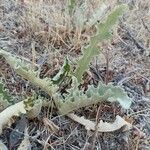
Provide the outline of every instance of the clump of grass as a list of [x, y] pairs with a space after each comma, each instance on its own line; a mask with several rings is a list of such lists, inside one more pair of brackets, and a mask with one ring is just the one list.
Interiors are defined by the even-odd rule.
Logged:
[[[29, 1], [28, 1], [24, 4], [18, 2], [18, 5], [22, 5], [26, 9], [25, 10], [22, 14], [21, 18], [23, 23], [23, 29], [26, 33], [26, 34], [31, 40], [34, 36], [34, 39], [41, 41], [41, 42], [45, 47], [49, 47], [54, 46], [56, 49], [61, 46], [61, 47], [66, 49], [68, 50], [72, 50], [77, 48], [81, 48], [81, 45], [83, 45], [85, 37], [87, 38], [88, 35], [96, 22], [102, 19], [106, 14], [105, 14], [108, 9], [109, 6], [107, 2], [105, 3], [102, 2], [97, 0], [89, 2], [85, 1], [86, 2], [81, 2], [79, 1], [74, 4], [76, 5], [70, 6], [70, 1], [58, 1], [57, 3], [53, 1], [48, 0], [46, 1], [37, 1], [31, 0]], [[70, 7], [73, 7], [72, 12], [70, 12]]]

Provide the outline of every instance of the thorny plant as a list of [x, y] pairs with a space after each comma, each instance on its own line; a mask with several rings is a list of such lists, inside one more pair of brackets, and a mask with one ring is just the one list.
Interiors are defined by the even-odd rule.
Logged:
[[[131, 103], [131, 99], [127, 95], [121, 87], [115, 86], [109, 83], [106, 85], [100, 82], [97, 87], [91, 84], [85, 92], [79, 87], [82, 83], [83, 77], [84, 72], [88, 69], [88, 66], [93, 57], [99, 54], [101, 44], [105, 41], [111, 39], [113, 30], [119, 18], [123, 13], [126, 8], [126, 5], [119, 5], [112, 10], [103, 21], [96, 24], [97, 33], [89, 39], [89, 44], [83, 48], [83, 56], [77, 61], [77, 65], [74, 71], [67, 57], [64, 64], [60, 70], [57, 75], [52, 78], [46, 78], [40, 79], [38, 69], [34, 71], [32, 65], [18, 58], [14, 55], [4, 50], [0, 49], [0, 55], [4, 57], [9, 65], [13, 68], [16, 73], [24, 78], [39, 88], [50, 96], [58, 111], [62, 115], [66, 115], [80, 108], [95, 104], [104, 101], [114, 102], [118, 102], [122, 107], [126, 109], [130, 108]], [[29, 118], [33, 118], [37, 116], [41, 110], [41, 107], [46, 105], [48, 103], [35, 93], [34, 96], [28, 97], [24, 100], [11, 106], [9, 102], [10, 96], [6, 94], [8, 92], [3, 89], [2, 82], [0, 85], [0, 104], [4, 106], [2, 106], [3, 110], [0, 114], [0, 121], [1, 119], [0, 128], [0, 134], [4, 126], [11, 123], [11, 118], [14, 116], [18, 116], [23, 113], [27, 113]], [[59, 87], [62, 85], [67, 85], [63, 92], [61, 92]], [[72, 12], [74, 8], [74, 2], [73, 0], [70, 6], [70, 11]]]

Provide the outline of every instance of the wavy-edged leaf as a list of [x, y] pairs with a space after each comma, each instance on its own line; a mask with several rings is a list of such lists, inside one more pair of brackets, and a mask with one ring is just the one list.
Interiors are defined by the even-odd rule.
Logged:
[[100, 49], [99, 51], [98, 43], [102, 42], [111, 38], [112, 36], [111, 32], [110, 32], [116, 24], [118, 20], [119, 17], [123, 14], [126, 7], [124, 6], [126, 5], [121, 5], [117, 7], [107, 16], [107, 18], [104, 22], [97, 24], [97, 34], [94, 36], [90, 38], [90, 42], [88, 46], [83, 48], [83, 55], [80, 59], [77, 64], [77, 67], [74, 74], [77, 78], [79, 82], [81, 82], [83, 73], [88, 69], [88, 66], [91, 61], [92, 58], [99, 53]]
[[131, 100], [122, 88], [117, 86], [114, 86], [111, 84], [106, 85], [102, 83], [99, 83], [98, 87], [95, 87], [92, 85], [89, 86], [87, 91], [86, 92], [82, 92], [84, 91], [78, 89], [78, 86], [79, 84], [76, 78], [74, 76], [73, 79], [73, 83], [72, 88], [68, 90], [68, 93], [70, 94], [63, 95], [63, 96], [59, 94], [55, 94], [55, 101], [61, 114], [66, 114], [74, 110], [76, 110], [83, 107], [89, 106], [93, 104], [96, 104], [103, 101], [116, 102], [118, 102], [123, 108], [128, 109], [130, 106], [132, 101]]
[[20, 75], [24, 78], [31, 82], [33, 84], [40, 87], [41, 89], [51, 96], [52, 96], [52, 93], [56, 93], [55, 92], [57, 88], [57, 87], [53, 85], [51, 79], [47, 78], [41, 79], [38, 77], [37, 76], [37, 72], [36, 72], [31, 69], [29, 68], [31, 68], [30, 64], [25, 63], [10, 53], [5, 51], [1, 49], [0, 51], [0, 55], [2, 55], [13, 69]]
[[58, 73], [57, 72], [56, 76], [54, 76], [52, 80], [53, 84], [58, 84], [62, 81], [63, 81], [64, 78], [69, 74], [71, 66], [70, 66], [68, 58], [66, 58], [64, 63], [62, 67]]
[[25, 114], [26, 112], [26, 110], [25, 110], [23, 101], [22, 101], [18, 103], [17, 103], [14, 105], [12, 105], [8, 107], [0, 113], [0, 121], [1, 119], [0, 126], [0, 134], [2, 133], [2, 129], [7, 125], [10, 126], [12, 123], [13, 122], [12, 117], [15, 116], [19, 116], [21, 114]]
[[3, 88], [5, 87], [4, 86], [1, 80], [0, 82], [0, 111], [4, 110], [5, 108], [12, 104], [12, 99], [7, 90]]
[[43, 105], [38, 105], [41, 103], [41, 99], [39, 98], [40, 99], [35, 99], [32, 97], [30, 97], [25, 100], [17, 103], [8, 107], [0, 113], [0, 134], [2, 133], [2, 129], [6, 126], [10, 126], [13, 122], [13, 117], [16, 116], [21, 116], [19, 115], [29, 113], [27, 114], [29, 118], [33, 118], [33, 114], [36, 118], [39, 113], [41, 109], [41, 106]]
[[[119, 116], [117, 114], [116, 119], [113, 123], [103, 122], [105, 121], [101, 120], [100, 121], [97, 126], [97, 131], [100, 132], [113, 132], [120, 129], [121, 128], [125, 126], [126, 128], [124, 129], [128, 130], [131, 129], [132, 125], [132, 124], [129, 123]], [[96, 130], [96, 123], [87, 119], [83, 118], [85, 117], [80, 117], [72, 113], [67, 115], [67, 116], [71, 118], [73, 120], [83, 125], [83, 127], [84, 125], [87, 131], [92, 130], [92, 131]]]

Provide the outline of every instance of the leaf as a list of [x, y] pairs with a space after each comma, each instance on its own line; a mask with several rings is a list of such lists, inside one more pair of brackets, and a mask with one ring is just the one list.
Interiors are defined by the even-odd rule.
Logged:
[[98, 86], [96, 87], [95, 87], [92, 85], [89, 86], [87, 91], [85, 92], [81, 90], [77, 89], [79, 84], [76, 78], [74, 77], [73, 76], [72, 87], [72, 88], [68, 90], [68, 94], [62, 96], [62, 95], [56, 93], [54, 98], [58, 108], [61, 114], [66, 114], [70, 112], [78, 109], [84, 107], [99, 103], [100, 102], [105, 101], [114, 102], [118, 102], [122, 107], [126, 109], [130, 108], [132, 100], [131, 102], [131, 100], [122, 88], [117, 86], [114, 86], [111, 84], [106, 85], [100, 82]]
[[8, 150], [8, 149], [4, 143], [0, 140], [0, 150]]
[[55, 77], [52, 79], [53, 84], [58, 84], [62, 81], [63, 81], [64, 78], [68, 75], [70, 71], [70, 67], [69, 60], [66, 58], [64, 63], [62, 67]]
[[92, 15], [87, 23], [88, 28], [92, 27], [97, 21], [101, 20], [104, 15], [106, 12], [109, 6], [109, 4], [107, 3], [100, 3], [98, 8], [95, 10], [94, 11], [92, 14]]
[[29, 112], [27, 114], [28, 118], [32, 119], [38, 116], [41, 111], [42, 105], [42, 99], [40, 96], [37, 100], [36, 96], [31, 96], [33, 97], [28, 97], [25, 101], [24, 99], [25, 109]]
[[[0, 134], [2, 133], [2, 129], [7, 125], [10, 126], [13, 122], [13, 117], [16, 116], [20, 116], [22, 114], [27, 114], [29, 111], [28, 117], [31, 118], [29, 117], [33, 118], [33, 114], [35, 115], [34, 117], [36, 117], [40, 111], [41, 109], [41, 105], [38, 105], [39, 102], [40, 104], [40, 100], [38, 99], [33, 102], [33, 100], [31, 101], [32, 98], [27, 98], [26, 100], [22, 101], [8, 107], [0, 113]], [[35, 110], [36, 108], [36, 112]], [[30, 114], [32, 115], [29, 115]]]
[[81, 5], [81, 6], [76, 8], [74, 15], [74, 18], [73, 23], [75, 24], [76, 30], [81, 31], [85, 28], [85, 23], [87, 20], [85, 16], [85, 12], [87, 8], [86, 6], [86, 8]]
[[111, 38], [112, 36], [111, 32], [110, 32], [113, 28], [117, 22], [119, 17], [122, 15], [125, 9], [125, 6], [123, 5], [121, 5], [117, 7], [108, 15], [106, 20], [102, 23], [97, 24], [97, 34], [94, 36], [90, 38], [90, 44], [86, 47], [83, 48], [83, 55], [79, 61], [78, 60], [77, 67], [74, 74], [77, 78], [80, 83], [82, 79], [82, 76], [85, 71], [88, 67], [88, 65], [93, 57], [99, 53], [98, 43], [102, 42]]
[[25, 63], [10, 53], [5, 51], [1, 49], [0, 51], [0, 55], [2, 55], [13, 69], [20, 75], [24, 78], [31, 82], [33, 85], [38, 86], [44, 91], [51, 96], [53, 92], [54, 94], [55, 92], [56, 91], [58, 87], [56, 85], [54, 86], [51, 81], [51, 79], [47, 78], [41, 79], [38, 77], [37, 76], [37, 72], [33, 71], [32, 69], [30, 70], [31, 67], [30, 64]]
[[4, 85], [0, 80], [0, 97], [4, 97], [2, 98], [5, 99], [9, 101], [11, 101], [11, 97], [8, 93], [8, 91], [4, 90]]
[[12, 100], [10, 99], [12, 99], [10, 95], [9, 95], [7, 90], [5, 88], [4, 90], [4, 85], [0, 80], [0, 111], [4, 110], [5, 108], [12, 104]]
[[[74, 12], [73, 21], [73, 23], [78, 31], [89, 30], [89, 28], [90, 28], [97, 23], [97, 21], [103, 20], [101, 19], [104, 18], [105, 14], [107, 15], [107, 13], [106, 13], [109, 7], [109, 3], [103, 2], [98, 2], [96, 7], [93, 8], [91, 6], [90, 2], [88, 1], [83, 1], [85, 2], [81, 2], [83, 3], [77, 7], [76, 8]], [[91, 11], [91, 7], [92, 9]], [[90, 8], [90, 11], [89, 9]]]
[[[101, 120], [100, 121], [98, 124], [97, 129], [98, 132], [112, 132], [118, 130], [123, 127], [125, 126], [126, 127], [125, 130], [127, 130], [131, 129], [132, 125], [124, 120], [124, 119], [117, 115], [116, 118], [116, 120], [112, 123], [108, 123]], [[83, 125], [83, 127], [84, 125], [87, 131], [92, 130], [92, 131], [96, 130], [96, 123], [87, 119], [83, 118], [85, 117], [80, 117], [72, 113], [67, 115], [67, 116], [73, 120]]]
[[15, 104], [11, 106], [10, 106], [4, 110], [0, 113], [0, 121], [1, 119], [0, 126], [0, 135], [2, 132], [3, 127], [7, 126], [6, 125], [10, 126], [13, 122], [12, 117], [15, 116], [20, 116], [20, 114], [25, 114], [26, 112], [26, 110], [25, 110], [23, 101], [20, 102]]
[[8, 101], [6, 98], [5, 100], [1, 94], [0, 96], [0, 112], [6, 108], [11, 105]]
[[76, 0], [68, 0], [68, 5], [69, 13], [71, 16], [76, 6]]

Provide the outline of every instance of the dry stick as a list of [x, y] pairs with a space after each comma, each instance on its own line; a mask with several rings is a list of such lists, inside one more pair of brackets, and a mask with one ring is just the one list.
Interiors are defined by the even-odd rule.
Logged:
[[123, 27], [126, 33], [130, 38], [136, 46], [137, 48], [141, 50], [141, 54], [142, 53], [145, 51], [147, 51], [135, 38], [134, 36], [133, 38], [133, 36], [127, 28], [123, 23], [122, 21], [122, 23]]
[[141, 20], [143, 25], [146, 30], [147, 28], [147, 30], [150, 34], [150, 29], [148, 27], [145, 23], [143, 19], [143, 17]]
[[87, 143], [86, 142], [83, 149], [86, 150], [86, 149], [90, 147], [91, 148], [89, 149], [94, 150], [96, 139], [98, 131], [98, 125], [100, 121], [100, 114], [101, 104], [98, 108], [96, 116], [96, 122], [94, 134], [93, 133], [92, 137], [90, 141], [92, 142], [92, 146], [91, 147], [89, 146], [90, 145], [86, 146]]
[[108, 84], [108, 80], [109, 72], [109, 53], [107, 49], [106, 53], [106, 57], [105, 55], [106, 61], [106, 71], [105, 84]]
[[94, 150], [96, 140], [98, 131], [98, 125], [100, 121], [100, 116], [101, 104], [98, 108], [96, 116], [96, 122], [95, 131], [92, 138], [92, 146], [91, 150]]
[[146, 109], [144, 109], [139, 111], [128, 114], [129, 117], [137, 115], [141, 113], [148, 112], [150, 111], [150, 108]]

